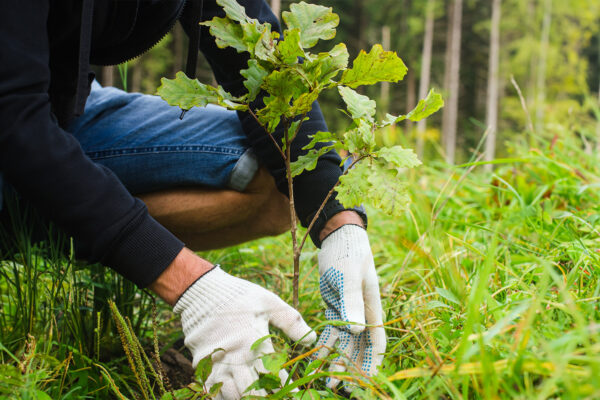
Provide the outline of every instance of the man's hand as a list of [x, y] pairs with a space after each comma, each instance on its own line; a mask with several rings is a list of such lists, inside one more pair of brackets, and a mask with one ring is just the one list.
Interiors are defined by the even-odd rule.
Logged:
[[[367, 234], [362, 227], [354, 225], [343, 225], [324, 239], [319, 256], [320, 288], [323, 299], [327, 305], [325, 314], [327, 319], [357, 323], [343, 326], [327, 325], [320, 337], [317, 345], [322, 347], [316, 355], [320, 358], [327, 356], [337, 343], [338, 352], [342, 355], [333, 361], [330, 371], [350, 371], [358, 369], [369, 375], [373, 375], [382, 361], [386, 345], [386, 338], [382, 318], [382, 310], [378, 280]], [[338, 379], [328, 377], [327, 386], [333, 388], [339, 383]], [[366, 323], [376, 327], [364, 327]]]
[[[266, 396], [265, 390], [244, 392], [258, 377], [258, 372], [267, 372], [260, 357], [264, 354], [275, 352], [270, 339], [263, 341], [255, 352], [251, 350], [252, 343], [269, 334], [269, 323], [280, 329], [292, 339], [306, 345], [314, 342], [316, 337], [297, 311], [274, 294], [255, 284], [232, 276], [226, 273], [217, 266], [200, 277], [181, 297], [175, 305], [174, 312], [181, 314], [182, 322], [186, 345], [193, 355], [194, 368], [202, 358], [212, 354], [213, 366], [212, 371], [206, 383], [207, 389], [219, 382], [224, 383], [216, 399], [229, 400], [236, 400], [247, 394]], [[278, 375], [283, 383], [287, 380], [288, 374], [282, 369]], [[214, 352], [217, 348], [223, 350]]]

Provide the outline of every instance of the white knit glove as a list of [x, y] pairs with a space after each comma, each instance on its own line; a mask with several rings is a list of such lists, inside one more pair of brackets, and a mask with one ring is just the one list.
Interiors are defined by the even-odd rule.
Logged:
[[[356, 225], [344, 225], [329, 235], [323, 242], [319, 256], [320, 290], [327, 307], [325, 315], [328, 320], [338, 320], [358, 323], [358, 325], [333, 326], [328, 324], [320, 336], [317, 346], [324, 346], [317, 352], [317, 357], [322, 358], [328, 355], [336, 343], [340, 356], [333, 361], [329, 371], [351, 371], [361, 370], [369, 376], [373, 375], [381, 364], [386, 346], [386, 337], [382, 322], [382, 308], [377, 274], [367, 234], [364, 229]], [[327, 387], [334, 388], [340, 382], [337, 378], [327, 378]], [[377, 327], [365, 327], [364, 324], [377, 325]]]
[[[245, 392], [248, 387], [258, 379], [258, 372], [267, 372], [260, 357], [265, 354], [275, 352], [270, 339], [263, 341], [257, 350], [251, 351], [252, 344], [269, 333], [269, 323], [280, 329], [293, 340], [305, 345], [313, 343], [316, 337], [297, 311], [282, 300], [276, 295], [261, 287], [248, 281], [231, 276], [217, 266], [199, 279], [183, 294], [174, 307], [174, 312], [181, 315], [185, 344], [193, 355], [193, 366], [216, 349], [223, 349], [212, 354], [213, 367], [206, 383], [207, 389], [219, 382], [224, 383], [216, 399], [233, 400], [249, 394], [262, 396], [266, 395], [265, 390]], [[279, 375], [284, 383], [288, 376], [287, 371], [281, 370]]]

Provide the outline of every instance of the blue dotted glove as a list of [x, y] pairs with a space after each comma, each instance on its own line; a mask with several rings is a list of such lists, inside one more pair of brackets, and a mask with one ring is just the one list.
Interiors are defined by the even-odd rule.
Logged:
[[[329, 371], [356, 371], [362, 374], [373, 375], [382, 361], [386, 345], [386, 338], [382, 318], [382, 310], [378, 279], [367, 234], [363, 228], [355, 225], [345, 225], [329, 235], [323, 242], [319, 257], [320, 289], [322, 297], [327, 306], [325, 315], [328, 320], [353, 323], [346, 325], [326, 325], [316, 345], [321, 346], [316, 356], [320, 358], [326, 357], [336, 346], [340, 356], [333, 360]], [[340, 381], [335, 378], [327, 378], [327, 386], [334, 389]], [[365, 324], [377, 326], [367, 328]]]

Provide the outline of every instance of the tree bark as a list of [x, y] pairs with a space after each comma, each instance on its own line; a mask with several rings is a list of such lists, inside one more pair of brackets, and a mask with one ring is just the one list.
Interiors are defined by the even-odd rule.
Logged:
[[102, 85], [105, 86], [113, 86], [114, 84], [114, 66], [105, 66], [103, 67], [102, 68]]
[[176, 24], [173, 30], [173, 63], [172, 76], [174, 77], [177, 72], [183, 71], [184, 49], [184, 33], [182, 28], [180, 24]]
[[[426, 97], [430, 85], [432, 52], [434, 25], [434, 14], [435, 0], [428, 0], [426, 8], [426, 21], [423, 45], [421, 66], [419, 88], [418, 96], [421, 100]], [[426, 125], [426, 119], [417, 122], [417, 143], [416, 147], [418, 158], [422, 158], [424, 153], [424, 149]]]
[[[390, 85], [390, 83], [384, 80], [381, 84], [381, 96], [380, 94], [381, 109], [385, 112], [389, 112]], [[384, 25], [381, 32], [382, 42], [382, 46], [384, 49], [389, 51], [391, 46], [391, 37], [390, 28], [388, 25]]]
[[131, 91], [135, 93], [141, 92], [142, 70], [142, 66], [141, 59], [138, 59], [131, 67]]
[[463, 4], [463, 0], [454, 0], [452, 4], [452, 9], [449, 30], [450, 37], [448, 41], [450, 44], [446, 51], [446, 57], [448, 61], [446, 66], [447, 70], [447, 83], [446, 88], [448, 100], [444, 109], [443, 120], [443, 133], [446, 162], [450, 164], [454, 164], [455, 159], [456, 139], [460, 81], [460, 64], [461, 42], [462, 10]]
[[536, 123], [536, 129], [537, 133], [540, 133], [543, 126], [545, 102], [546, 100], [546, 77], [550, 31], [552, 18], [552, 0], [545, 0], [544, 5], [544, 15], [542, 28], [540, 61], [538, 65], [537, 80]]
[[[412, 110], [416, 107], [416, 76], [412, 69], [409, 69], [407, 75], [407, 107], [406, 114]], [[406, 131], [410, 134], [413, 128], [414, 123], [408, 119], [406, 121]]]
[[[501, 19], [501, 0], [493, 0], [492, 7], [492, 13], [490, 35], [490, 44], [487, 99], [486, 126], [487, 124], [488, 135], [486, 139], [484, 161], [492, 161], [495, 156], [495, 149], [497, 128], [498, 124], [498, 111], [499, 79], [498, 73], [499, 65], [500, 17]], [[492, 164], [486, 164], [486, 170], [492, 171]]]
[[[597, 148], [600, 152], [600, 116], [597, 116], [598, 119], [596, 127], [597, 143]], [[599, 35], [598, 46], [598, 65], [600, 65], [600, 37]], [[598, 105], [600, 108], [600, 73], [599, 75], [599, 79], [598, 100]]]

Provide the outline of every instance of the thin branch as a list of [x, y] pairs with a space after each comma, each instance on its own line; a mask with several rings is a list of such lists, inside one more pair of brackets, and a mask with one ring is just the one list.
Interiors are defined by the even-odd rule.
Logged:
[[248, 111], [256, 121], [265, 131], [268, 135], [284, 160], [286, 160], [286, 156], [279, 145], [276, 140], [266, 127], [260, 122], [255, 114], [249, 106]]
[[365, 158], [369, 157], [369, 155], [363, 155], [352, 162], [350, 166], [343, 173], [338, 179], [336, 183], [330, 190], [318, 209], [307, 228], [307, 230], [302, 239], [299, 249], [301, 251], [307, 239], [312, 228], [317, 220], [319, 215], [337, 187], [340, 183], [340, 178], [348, 173], [353, 166]]

